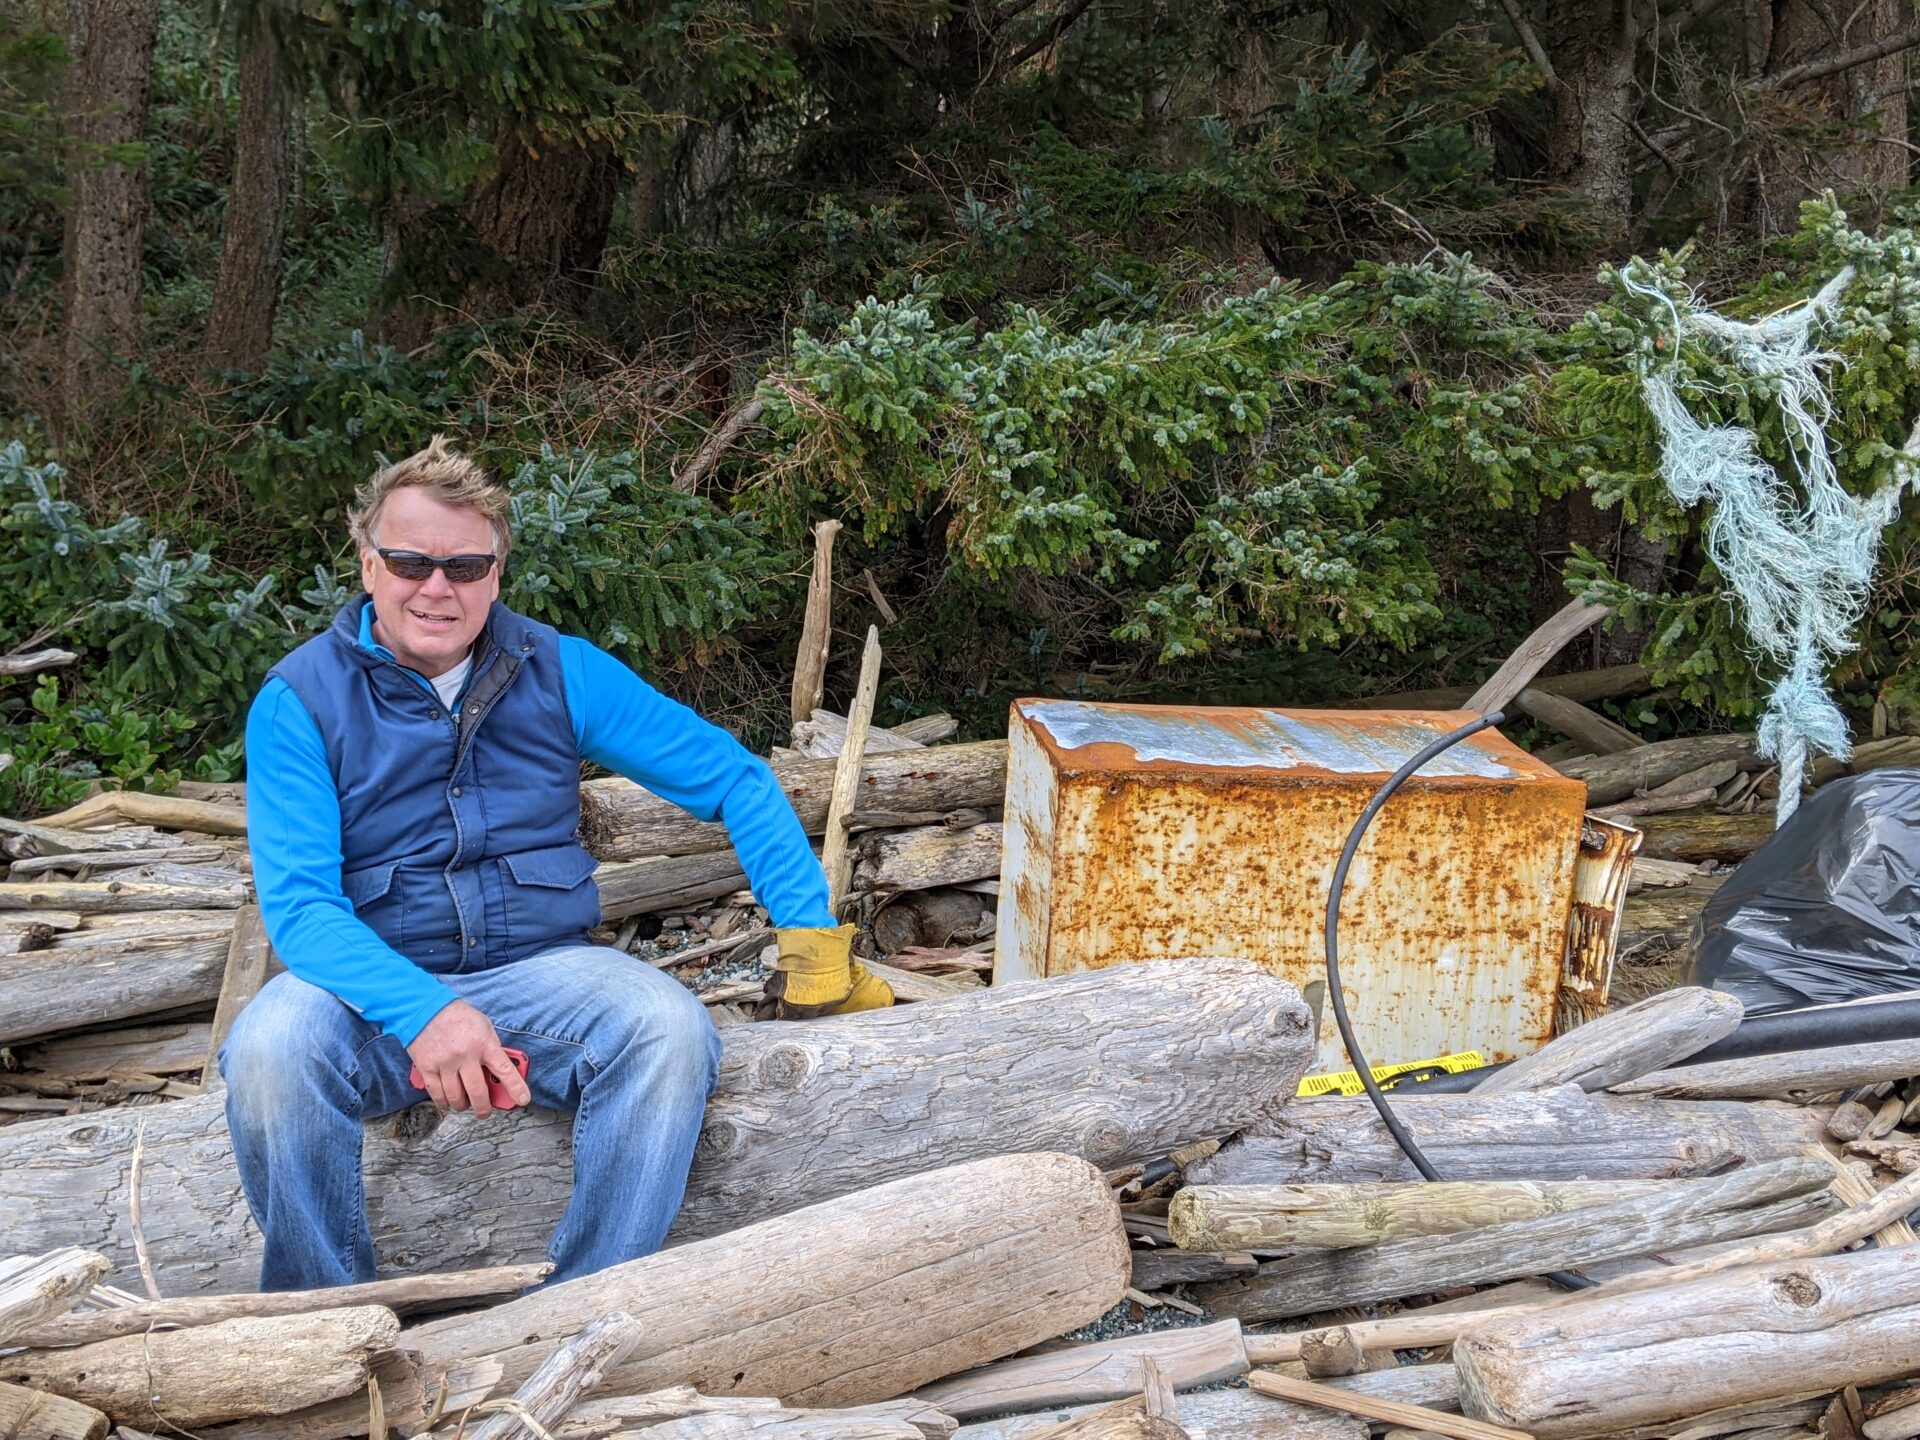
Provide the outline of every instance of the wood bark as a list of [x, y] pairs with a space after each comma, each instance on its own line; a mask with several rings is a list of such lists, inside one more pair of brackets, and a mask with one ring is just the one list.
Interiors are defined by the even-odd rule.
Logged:
[[[1822, 1142], [1820, 1118], [1796, 1107], [1650, 1101], [1582, 1093], [1569, 1086], [1497, 1097], [1395, 1095], [1394, 1112], [1442, 1174], [1458, 1180], [1551, 1180], [1662, 1178], [1709, 1175], [1743, 1163], [1800, 1154]], [[1188, 1184], [1295, 1184], [1419, 1179], [1419, 1175], [1363, 1097], [1328, 1096], [1296, 1102], [1259, 1129], [1229, 1141], [1219, 1152], [1187, 1168]]]
[[116, 397], [122, 385], [111, 355], [129, 352], [138, 338], [144, 229], [149, 210], [144, 159], [129, 163], [115, 154], [119, 147], [141, 146], [146, 142], [149, 93], [160, 12], [159, 0], [67, 0], [70, 39], [68, 185], [71, 195], [64, 256], [66, 305], [60, 360], [61, 397], [69, 417], [83, 418]]
[[71, 1081], [101, 1080], [117, 1070], [164, 1076], [199, 1069], [208, 1050], [209, 1023], [189, 1020], [108, 1030], [91, 1030], [15, 1047], [24, 1074], [52, 1075]]
[[1920, 1075], [1920, 1038], [1716, 1061], [1657, 1072], [1613, 1086], [1615, 1092], [1696, 1099], [1746, 1099], [1767, 1098], [1807, 1100], [1822, 1093]]
[[876, 944], [888, 955], [912, 947], [939, 947], [970, 944], [992, 934], [996, 923], [994, 897], [968, 889], [943, 887], [924, 891], [894, 891], [873, 917], [872, 928]]
[[1140, 1392], [1143, 1361], [1152, 1360], [1177, 1389], [1200, 1388], [1243, 1375], [1250, 1368], [1239, 1322], [1232, 1320], [1201, 1327], [1164, 1330], [1099, 1342], [1065, 1345], [972, 1371], [918, 1390], [915, 1398], [963, 1422], [998, 1413], [1068, 1407], [1096, 1401], [1110, 1402]]
[[1651, 857], [1697, 864], [1709, 860], [1733, 864], [1748, 858], [1774, 831], [1774, 812], [1770, 805], [1748, 813], [1723, 814], [1713, 811], [1695, 811], [1643, 817], [1634, 823], [1644, 834], [1642, 853]]
[[58, 938], [46, 949], [0, 958], [0, 1044], [207, 1003], [217, 999], [229, 946], [225, 933], [203, 933], [146, 941], [66, 946]]
[[1476, 1095], [1490, 1096], [1571, 1083], [1588, 1092], [1605, 1089], [1667, 1067], [1725, 1037], [1738, 1027], [1745, 1013], [1741, 1002], [1733, 996], [1700, 987], [1683, 987], [1654, 995], [1588, 1023], [1488, 1077], [1473, 1089]]
[[16, 1338], [40, 1324], [71, 1309], [107, 1274], [107, 1257], [75, 1247], [65, 1247], [37, 1256], [16, 1256], [0, 1261], [0, 1346], [22, 1343]]
[[8, 1440], [104, 1440], [111, 1422], [103, 1412], [75, 1401], [14, 1385], [0, 1383], [0, 1436]]
[[1202, 1251], [1357, 1248], [1408, 1237], [1448, 1234], [1578, 1209], [1635, 1196], [1656, 1196], [1665, 1187], [1689, 1182], [1608, 1180], [1561, 1182], [1379, 1182], [1351, 1185], [1224, 1186], [1189, 1185], [1174, 1195], [1167, 1215], [1172, 1238], [1181, 1248]]
[[576, 309], [594, 285], [608, 236], [622, 171], [612, 146], [601, 140], [544, 139], [537, 148], [504, 127], [496, 141], [493, 171], [470, 191], [461, 212], [475, 235], [499, 261], [497, 273], [478, 278], [465, 297], [468, 313], [487, 314], [534, 302]]
[[429, 1394], [447, 1376], [451, 1406], [469, 1403], [462, 1374], [477, 1361], [498, 1361], [503, 1386], [517, 1386], [590, 1316], [623, 1307], [641, 1323], [647, 1337], [605, 1383], [635, 1391], [685, 1383], [711, 1395], [768, 1394], [802, 1405], [852, 1405], [893, 1398], [948, 1374], [996, 1359], [1095, 1319], [1120, 1299], [1127, 1279], [1127, 1246], [1116, 1203], [1098, 1171], [1081, 1160], [1055, 1153], [1001, 1156], [892, 1182], [710, 1240], [638, 1260], [474, 1314], [426, 1323], [407, 1332]]
[[854, 888], [863, 891], [925, 890], [998, 876], [1002, 857], [1003, 827], [998, 823], [989, 823], [958, 830], [942, 825], [873, 832], [859, 843]]
[[[1368, 1431], [1364, 1422], [1349, 1416], [1264, 1397], [1244, 1389], [1216, 1389], [1190, 1392], [1179, 1398], [1180, 1422], [1190, 1434], [1212, 1440], [1366, 1440]], [[1063, 1420], [1079, 1418], [1104, 1406], [1086, 1405], [1003, 1417], [961, 1426], [953, 1440], [1033, 1440]]]
[[200, 1329], [129, 1336], [68, 1349], [22, 1351], [0, 1357], [0, 1379], [60, 1394], [98, 1408], [117, 1423], [183, 1429], [251, 1416], [280, 1415], [364, 1388], [374, 1352], [393, 1345], [400, 1331], [393, 1313], [374, 1306], [290, 1316], [234, 1319]]
[[[873, 811], [895, 813], [1002, 805], [1005, 790], [1006, 742], [990, 741], [871, 756], [863, 769], [854, 819]], [[581, 833], [589, 849], [603, 861], [712, 852], [730, 847], [723, 826], [694, 821], [681, 809], [626, 780], [592, 780], [581, 787], [582, 814]], [[823, 833], [835, 765], [832, 760], [776, 760], [773, 772], [809, 834]]]
[[1893, 1250], [1786, 1263], [1622, 1298], [1584, 1297], [1545, 1314], [1486, 1323], [1461, 1338], [1454, 1351], [1468, 1414], [1524, 1428], [1547, 1440], [1605, 1434], [1742, 1403], [1878, 1382], [1920, 1369], [1920, 1252]]
[[669, 856], [599, 865], [593, 877], [600, 896], [603, 923], [660, 910], [694, 905], [748, 888], [748, 881], [734, 853], [730, 850], [683, 856]]
[[1251, 1276], [1197, 1287], [1196, 1296], [1216, 1312], [1251, 1322], [1565, 1269], [1605, 1260], [1787, 1229], [1806, 1224], [1834, 1208], [1828, 1166], [1802, 1156], [1750, 1166], [1726, 1176], [1675, 1182], [1654, 1195], [1450, 1235], [1416, 1237], [1352, 1251], [1316, 1252], [1268, 1263]]
[[1565, 775], [1588, 783], [1588, 805], [1595, 807], [1622, 800], [1639, 791], [1651, 789], [1709, 763], [1729, 759], [1741, 762], [1744, 768], [1758, 768], [1760, 763], [1752, 734], [1698, 736], [1659, 742], [1616, 754], [1565, 762], [1556, 767]]
[[245, 1316], [289, 1315], [364, 1306], [380, 1306], [400, 1314], [448, 1308], [465, 1302], [513, 1295], [540, 1282], [553, 1268], [544, 1262], [400, 1277], [312, 1291], [251, 1293], [150, 1301], [113, 1308], [70, 1313], [35, 1325], [21, 1334], [17, 1343], [38, 1348], [74, 1346], [160, 1328], [194, 1328]]
[[289, 19], [279, 0], [264, 0], [243, 11], [239, 39], [239, 104], [233, 173], [229, 185], [221, 261], [202, 345], [202, 360], [207, 366], [257, 372], [264, 370], [271, 352], [280, 287], [292, 170], [291, 93], [283, 70], [281, 29]]
[[[1105, 1169], [1151, 1159], [1190, 1142], [1232, 1132], [1289, 1103], [1312, 1050], [1311, 1019], [1292, 988], [1247, 961], [1150, 961], [1089, 974], [980, 991], [938, 1003], [799, 1023], [769, 1022], [727, 1030], [720, 1072], [674, 1239], [707, 1236], [891, 1178], [973, 1158], [1041, 1148], [1078, 1152]], [[138, 1111], [107, 1111], [0, 1127], [0, 1170], [9, 1176], [10, 1204], [0, 1209], [0, 1251], [83, 1242], [125, 1267], [133, 1256], [121, 1182], [140, 1118], [145, 1116], [146, 1228], [164, 1294], [185, 1295], [249, 1289], [257, 1279], [258, 1243], [241, 1197], [219, 1095]], [[369, 1220], [384, 1271], [403, 1275], [539, 1257], [569, 1197], [568, 1119], [535, 1109], [478, 1121], [421, 1107], [369, 1127], [365, 1158]]]
[[[608, 1370], [623, 1362], [645, 1336], [638, 1321], [625, 1311], [614, 1311], [597, 1319], [555, 1351], [513, 1394], [515, 1409], [498, 1412], [475, 1432], [474, 1440], [535, 1440], [536, 1432], [527, 1419], [543, 1431], [567, 1415], [582, 1395], [597, 1387]], [[909, 1429], [908, 1440], [917, 1440], [918, 1432]]]

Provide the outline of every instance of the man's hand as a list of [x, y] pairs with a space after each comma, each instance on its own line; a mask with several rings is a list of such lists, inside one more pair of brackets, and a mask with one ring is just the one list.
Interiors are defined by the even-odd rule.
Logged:
[[857, 927], [849, 924], [831, 928], [791, 928], [778, 931], [779, 957], [766, 987], [767, 996], [774, 1001], [779, 1018], [798, 1019], [891, 1006], [895, 1000], [890, 988], [851, 958], [850, 943]]
[[486, 1077], [489, 1072], [505, 1086], [518, 1107], [530, 1104], [531, 1090], [504, 1050], [488, 1017], [467, 1002], [456, 1000], [441, 1009], [407, 1048], [429, 1096], [443, 1110], [470, 1110], [483, 1119], [492, 1113]]

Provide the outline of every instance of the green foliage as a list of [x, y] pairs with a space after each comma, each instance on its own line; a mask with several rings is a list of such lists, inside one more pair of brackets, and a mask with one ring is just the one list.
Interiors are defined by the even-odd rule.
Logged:
[[144, 713], [118, 700], [63, 699], [53, 676], [42, 676], [34, 686], [23, 723], [0, 726], [0, 742], [11, 752], [14, 764], [0, 771], [0, 813], [11, 815], [39, 813], [65, 807], [80, 800], [96, 782], [109, 789], [169, 790], [181, 779], [179, 771], [165, 769], [163, 758], [178, 751], [181, 741], [194, 730], [193, 722], [172, 709]]

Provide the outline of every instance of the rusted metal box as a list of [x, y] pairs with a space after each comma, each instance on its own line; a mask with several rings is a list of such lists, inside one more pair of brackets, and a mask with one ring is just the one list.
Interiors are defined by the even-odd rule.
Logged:
[[[1354, 820], [1385, 778], [1426, 743], [1474, 718], [1462, 712], [1292, 711], [1021, 700], [1012, 708], [995, 983], [1057, 975], [1159, 956], [1246, 955], [1299, 986], [1321, 1014], [1319, 1067], [1341, 1069], [1348, 1063], [1324, 995], [1324, 919], [1332, 870]], [[1429, 762], [1377, 816], [1351, 868], [1341, 911], [1340, 960], [1346, 1000], [1368, 1060], [1380, 1064], [1478, 1048], [1489, 1062], [1527, 1054], [1552, 1038], [1567, 943], [1586, 789], [1487, 730]]]

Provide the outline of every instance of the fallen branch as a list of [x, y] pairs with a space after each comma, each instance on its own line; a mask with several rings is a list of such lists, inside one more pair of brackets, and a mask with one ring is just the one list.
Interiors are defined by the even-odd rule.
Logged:
[[1574, 639], [1592, 627], [1611, 612], [1608, 606], [1573, 599], [1535, 630], [1467, 701], [1463, 709], [1483, 714], [1505, 709], [1549, 662]]
[[19, 1337], [77, 1305], [106, 1274], [110, 1264], [105, 1256], [76, 1247], [66, 1247], [37, 1256], [18, 1256], [0, 1261], [0, 1346], [25, 1343]]
[[1445, 1436], [1452, 1440], [1532, 1440], [1523, 1432], [1386, 1398], [1370, 1396], [1309, 1380], [1299, 1379], [1262, 1369], [1248, 1376], [1249, 1387], [1260, 1394], [1384, 1422], [1388, 1425]]
[[56, 648], [45, 648], [40, 650], [10, 654], [0, 654], [0, 679], [22, 676], [48, 669], [59, 668], [74, 663], [78, 658], [78, 653]]
[[719, 461], [746, 431], [761, 418], [765, 408], [765, 401], [757, 394], [728, 414], [723, 421], [701, 445], [690, 462], [673, 480], [673, 488], [680, 493], [692, 494], [716, 467]]
[[127, 791], [106, 791], [35, 823], [42, 828], [86, 830], [106, 826], [129, 824], [228, 836], [246, 835], [245, 811], [236, 807], [189, 799]]

